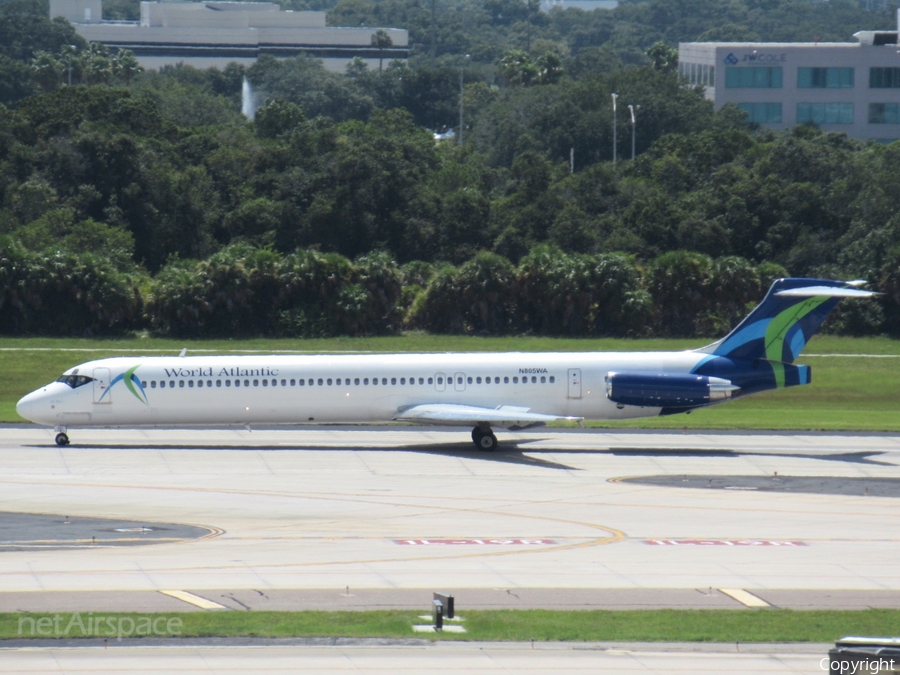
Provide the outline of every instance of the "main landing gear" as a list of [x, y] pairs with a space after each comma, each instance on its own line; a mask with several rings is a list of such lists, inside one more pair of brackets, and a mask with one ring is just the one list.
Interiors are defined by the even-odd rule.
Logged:
[[479, 426], [473, 429], [472, 434], [472, 439], [478, 449], [484, 451], [492, 451], [496, 449], [498, 445], [498, 442], [490, 427], [483, 428]]
[[56, 427], [55, 430], [57, 433], [55, 437], [55, 443], [59, 446], [63, 447], [69, 445], [70, 441], [65, 427]]

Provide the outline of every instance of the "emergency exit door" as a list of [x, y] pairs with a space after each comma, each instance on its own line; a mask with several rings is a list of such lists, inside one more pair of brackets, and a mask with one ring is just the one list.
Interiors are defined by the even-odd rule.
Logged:
[[582, 384], [581, 369], [568, 369], [568, 391], [567, 396], [571, 399], [578, 399], [582, 398]]
[[93, 371], [93, 402], [106, 404], [111, 403], [111, 392], [108, 392], [110, 381], [110, 370], [107, 368], [95, 368]]

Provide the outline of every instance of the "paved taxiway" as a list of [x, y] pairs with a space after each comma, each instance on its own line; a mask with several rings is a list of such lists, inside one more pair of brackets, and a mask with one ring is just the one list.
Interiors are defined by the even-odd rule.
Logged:
[[285, 646], [217, 648], [198, 646], [158, 648], [133, 647], [128, 649], [108, 648], [0, 650], [4, 673], [15, 674], [50, 673], [135, 673], [149, 674], [192, 673], [398, 673], [416, 675], [440, 672], [472, 674], [527, 673], [535, 675], [573, 673], [663, 673], [667, 672], [764, 674], [783, 673], [823, 674], [820, 660], [827, 655], [828, 645], [784, 645], [742, 646], [743, 653], [735, 652], [735, 646], [690, 647], [692, 651], [682, 651], [686, 645], [646, 645], [536, 644], [533, 649], [527, 643], [438, 643], [430, 646], [367, 646], [309, 647]]
[[0, 552], [0, 593], [84, 592], [190, 590], [199, 594], [298, 589], [353, 593], [355, 589], [492, 590], [549, 589], [714, 589], [745, 589], [762, 596], [774, 590], [865, 590], [876, 598], [900, 592], [899, 498], [695, 489], [616, 482], [623, 477], [658, 475], [900, 477], [900, 437], [893, 435], [630, 433], [598, 431], [540, 431], [501, 435], [502, 449], [490, 455], [473, 449], [466, 432], [410, 428], [267, 430], [73, 430], [71, 447], [55, 448], [50, 430], [24, 427], [0, 428], [0, 511], [181, 524], [223, 531], [219, 535], [190, 542], [131, 547], [87, 546], [80, 550], [30, 550]]

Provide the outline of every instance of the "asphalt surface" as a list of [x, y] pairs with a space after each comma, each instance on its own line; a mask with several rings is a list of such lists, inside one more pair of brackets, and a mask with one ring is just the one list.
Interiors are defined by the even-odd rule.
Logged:
[[828, 495], [881, 497], [900, 498], [900, 478], [813, 476], [721, 476], [711, 477], [703, 475], [665, 475], [626, 478], [621, 482], [677, 488], [688, 488], [710, 490], [748, 490], [765, 492], [794, 493]]
[[60, 515], [7, 512], [0, 512], [0, 553], [35, 549], [54, 550], [103, 546], [140, 546], [163, 543], [181, 542], [212, 535], [217, 531], [209, 528], [178, 524]]

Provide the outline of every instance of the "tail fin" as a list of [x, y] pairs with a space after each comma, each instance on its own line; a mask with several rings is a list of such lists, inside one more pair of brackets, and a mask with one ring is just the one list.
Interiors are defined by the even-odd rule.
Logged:
[[815, 333], [841, 298], [864, 298], [874, 296], [878, 293], [857, 289], [865, 282], [801, 278], [782, 278], [774, 282], [762, 302], [724, 338], [696, 351], [732, 359], [751, 360], [763, 359], [775, 362], [792, 363]]

